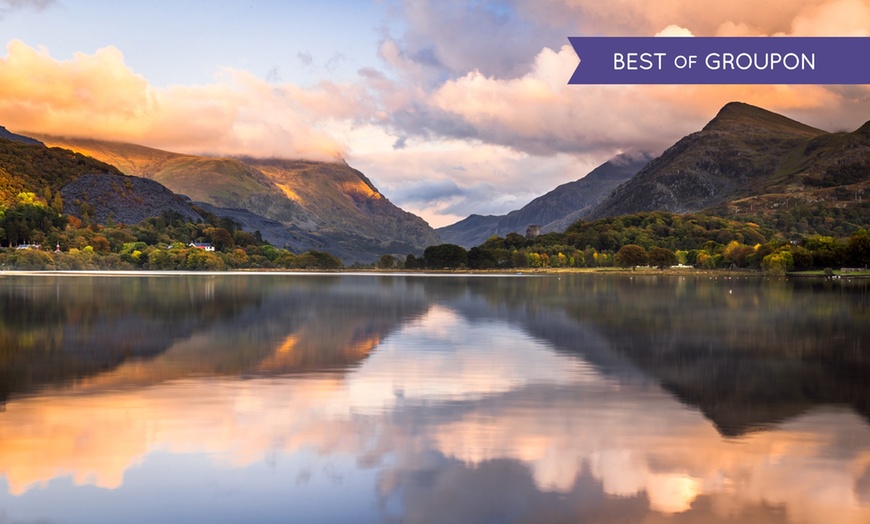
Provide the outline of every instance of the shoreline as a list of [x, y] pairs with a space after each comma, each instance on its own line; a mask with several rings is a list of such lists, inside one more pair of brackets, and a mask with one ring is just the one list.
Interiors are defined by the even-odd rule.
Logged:
[[189, 276], [252, 275], [361, 275], [402, 276], [534, 276], [579, 274], [590, 275], [638, 276], [659, 276], [672, 277], [677, 276], [739, 278], [749, 278], [861, 279], [870, 278], [870, 271], [849, 272], [843, 273], [837, 272], [831, 277], [819, 271], [801, 272], [791, 272], [782, 277], [772, 277], [756, 270], [729, 270], [686, 268], [673, 268], [662, 270], [650, 268], [639, 268], [634, 270], [615, 268], [528, 268], [521, 270], [492, 269], [488, 270], [451, 269], [435, 270], [373, 269], [360, 268], [356, 269], [310, 270], [266, 269], [242, 269], [222, 271], [146, 270], [14, 270], [8, 269], [0, 270], [0, 276], [28, 275], [35, 276], [88, 276]]

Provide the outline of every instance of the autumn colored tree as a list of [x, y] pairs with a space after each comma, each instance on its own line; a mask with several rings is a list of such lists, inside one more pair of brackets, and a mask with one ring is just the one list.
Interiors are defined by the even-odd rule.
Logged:
[[204, 234], [208, 237], [215, 249], [219, 251], [232, 250], [235, 246], [235, 242], [231, 233], [226, 229], [222, 227], [218, 227], [216, 228], [209, 228], [204, 230]]
[[677, 261], [676, 254], [671, 250], [659, 247], [652, 247], [648, 254], [648, 263], [653, 266], [657, 267], [661, 270], [676, 265]]
[[792, 270], [794, 263], [791, 253], [787, 250], [780, 250], [764, 257], [761, 264], [762, 270], [767, 274], [774, 276], [784, 276], [786, 272]]
[[648, 261], [648, 252], [642, 247], [635, 244], [628, 244], [619, 249], [614, 258], [614, 263], [617, 267], [626, 268], [630, 267], [633, 269], [639, 266], [647, 265]]

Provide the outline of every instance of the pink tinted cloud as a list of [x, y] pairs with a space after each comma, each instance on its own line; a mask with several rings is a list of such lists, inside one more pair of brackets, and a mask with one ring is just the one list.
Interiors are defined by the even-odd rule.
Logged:
[[[444, 136], [454, 138], [471, 138], [536, 155], [567, 153], [605, 157], [625, 149], [662, 149], [710, 120], [723, 105], [735, 99], [779, 111], [825, 129], [855, 129], [870, 117], [870, 90], [865, 86], [838, 87], [826, 86], [566, 86], [578, 59], [570, 47], [543, 47], [530, 59], [517, 55], [506, 63], [529, 63], [524, 73], [505, 77], [504, 68], [468, 67], [467, 72], [447, 78], [391, 113], [393, 127], [404, 136]], [[777, 34], [800, 35], [866, 34], [870, 26], [870, 4], [865, 0], [772, 0], [760, 6], [756, 0], [735, 0], [728, 2], [697, 2], [693, 0], [616, 0], [608, 3], [590, 0], [521, 0], [513, 4], [516, 27], [537, 24], [541, 33], [568, 34], [766, 35]], [[427, 65], [413, 58], [414, 47], [411, 40], [386, 40], [381, 53], [393, 68], [409, 73], [407, 79], [418, 78]], [[446, 58], [458, 40], [474, 48], [477, 36], [464, 38], [449, 27], [438, 30], [428, 27], [430, 54]], [[420, 7], [427, 2], [414, 2], [410, 13], [435, 9]], [[504, 53], [524, 53], [529, 51], [510, 47]], [[411, 32], [417, 30], [416, 18], [410, 15]], [[437, 17], [431, 22], [436, 29], [441, 23]], [[474, 20], [465, 20], [462, 27], [473, 25]], [[455, 71], [458, 61], [444, 71]]]
[[0, 59], [0, 113], [6, 126], [16, 130], [134, 142], [183, 152], [233, 154], [334, 159], [344, 153], [345, 146], [320, 127], [332, 120], [365, 118], [371, 107], [362, 88], [323, 82], [309, 90], [290, 84], [270, 84], [246, 72], [226, 70], [212, 84], [156, 88], [126, 66], [121, 51], [110, 46], [90, 55], [78, 53], [69, 61], [55, 60], [46, 49], [34, 49], [19, 41], [8, 43], [5, 57]]

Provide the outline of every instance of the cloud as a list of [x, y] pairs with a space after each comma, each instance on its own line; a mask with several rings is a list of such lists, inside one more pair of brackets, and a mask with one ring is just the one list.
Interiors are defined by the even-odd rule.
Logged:
[[791, 33], [796, 35], [817, 36], [870, 36], [870, 5], [864, 0], [835, 0], [815, 5], [807, 6], [796, 16], [792, 23]]
[[402, 22], [407, 28], [403, 35], [394, 39], [387, 39], [388, 47], [381, 50], [389, 59], [407, 61], [406, 66], [428, 71], [429, 80], [442, 81], [447, 78], [458, 76], [475, 69], [498, 78], [509, 78], [524, 74], [541, 47], [563, 41], [566, 35], [553, 34], [548, 29], [523, 16], [514, 8], [513, 3], [490, 0], [474, 2], [404, 0], [400, 4]]
[[658, 32], [655, 36], [670, 37], [688, 37], [695, 36], [687, 29], [673, 24], [668, 26], [663, 30]]
[[498, 186], [488, 183], [477, 183], [466, 187], [460, 186], [451, 180], [414, 182], [401, 185], [392, 192], [391, 198], [407, 209], [415, 210], [423, 215], [429, 214], [433, 209], [438, 211], [438, 215], [453, 217], [455, 220], [445, 221], [439, 217], [429, 217], [434, 228], [473, 214], [492, 215], [503, 214], [524, 205], [536, 195], [532, 192], [513, 188], [507, 192], [503, 186]]
[[527, 74], [534, 66], [535, 57], [545, 48], [559, 49], [568, 36], [595, 35], [654, 35], [671, 28], [679, 28], [686, 33], [705, 36], [736, 34], [772, 34], [821, 35], [865, 34], [868, 24], [864, 13], [868, 8], [864, 0], [771, 0], [760, 7], [756, 0], [735, 0], [727, 2], [697, 2], [693, 0], [618, 0], [607, 2], [596, 0], [529, 0], [465, 2], [430, 0], [401, 0], [398, 11], [404, 29], [403, 34], [385, 36], [381, 49], [382, 57], [389, 63], [407, 73], [418, 83], [433, 86], [473, 71], [499, 79], [517, 78]]
[[51, 6], [56, 5], [56, 0], [0, 0], [0, 18], [1, 18], [13, 11], [24, 9], [31, 9], [41, 11]]
[[756, 0], [731, 0], [727, 2], [698, 2], [691, 0], [661, 0], [653, 3], [642, 0], [617, 0], [610, 2], [601, 2], [594, 0], [517, 0], [517, 10], [524, 17], [553, 28], [572, 28], [571, 33], [620, 36], [627, 35], [652, 35], [671, 25], [676, 25], [687, 29], [697, 36], [711, 36], [719, 34], [719, 30], [724, 24], [741, 25], [754, 28], [761, 34], [789, 33], [792, 29], [792, 22], [802, 14], [824, 5], [835, 3], [840, 0], [771, 0], [760, 6]]
[[540, 156], [532, 155], [499, 145], [489, 144], [474, 140], [440, 138], [408, 139], [405, 148], [393, 149], [395, 138], [379, 127], [370, 126], [355, 129], [345, 140], [359, 146], [362, 140], [381, 134], [381, 138], [351, 149], [347, 161], [367, 174], [384, 195], [399, 206], [422, 217], [435, 227], [440, 227], [464, 218], [470, 214], [503, 214], [523, 206], [537, 196], [568, 180], [574, 180], [585, 175], [600, 163], [597, 158], [588, 159], [566, 154]]
[[[810, 124], [829, 129], [856, 129], [870, 111], [867, 86], [851, 87], [848, 95], [838, 86], [566, 86], [567, 80], [577, 63], [577, 57], [568, 45], [540, 48], [530, 57], [529, 47], [505, 49], [503, 59], [517, 67], [498, 67], [481, 57], [448, 63], [446, 49], [458, 42], [471, 47], [472, 43], [458, 36], [456, 27], [439, 27], [439, 9], [419, 1], [407, 9], [411, 27], [417, 28], [415, 17], [431, 13], [437, 21], [428, 29], [427, 54], [439, 60], [421, 60], [414, 54], [413, 37], [385, 41], [381, 51], [387, 61], [416, 82], [423, 76], [445, 78], [421, 93], [400, 83], [376, 87], [388, 98], [400, 102], [389, 109], [389, 125], [403, 137], [471, 139], [539, 156], [563, 153], [594, 156], [602, 160], [622, 149], [660, 150], [705, 125], [727, 101], [740, 100], [807, 120]], [[838, 26], [848, 34], [861, 34], [870, 28], [870, 6], [860, 0], [774, 1], [770, 8], [757, 13], [755, 2], [741, 0], [709, 6], [695, 2], [674, 0], [654, 3], [626, 0], [615, 5], [581, 0], [572, 2], [549, 1], [533, 11], [525, 1], [516, 2], [500, 16], [504, 26], [562, 28], [569, 19], [594, 35], [627, 32], [667, 36], [701, 34], [835, 34]], [[493, 11], [476, 7], [465, 10], [462, 28], [493, 23]], [[493, 42], [501, 41], [502, 35], [479, 32]], [[398, 89], [407, 93], [403, 101], [394, 94]], [[441, 67], [438, 75], [426, 69]]]
[[411, 203], [422, 203], [453, 198], [467, 193], [462, 189], [452, 180], [444, 180], [422, 181], [409, 183], [402, 186], [393, 194], [394, 198]]
[[[79, 135], [135, 142], [180, 152], [334, 159], [339, 154], [368, 174], [397, 203], [440, 225], [470, 212], [504, 214], [561, 183], [574, 180], [617, 153], [628, 150], [661, 150], [706, 124], [725, 103], [736, 100], [758, 105], [827, 130], [854, 130], [870, 116], [869, 86], [567, 86], [578, 59], [565, 40], [568, 35], [866, 35], [870, 30], [870, 3], [866, 0], [771, 0], [760, 7], [756, 0], [722, 2], [619, 0], [486, 0], [479, 2], [399, 0], [389, 16], [378, 51], [383, 66], [361, 68], [354, 80], [301, 86], [281, 81], [276, 71], [265, 81], [241, 70], [222, 70], [207, 84], [156, 88], [126, 65], [121, 51], [111, 47], [66, 61], [54, 60], [47, 52], [13, 40], [0, 64], [0, 110], [6, 126], [15, 130]], [[463, 193], [425, 202], [413, 194], [415, 181], [438, 181], [450, 179]], [[338, 53], [317, 69], [323, 74], [350, 64]], [[309, 50], [297, 53], [300, 66], [311, 69], [317, 61]], [[0, 7], [46, 7], [48, 2], [5, 1]]]
[[313, 58], [311, 52], [301, 52], [301, 51], [297, 53], [297, 57], [303, 65], [307, 66], [311, 66], [313, 62]]
[[126, 66], [121, 51], [113, 47], [102, 48], [92, 55], [77, 53], [70, 61], [60, 61], [51, 57], [46, 49], [34, 49], [19, 41], [8, 43], [6, 58], [0, 59], [0, 109], [6, 126], [17, 130], [135, 142], [181, 152], [293, 157], [331, 160], [344, 153], [345, 147], [321, 128], [331, 120], [354, 120], [367, 117], [370, 104], [364, 91], [356, 86], [322, 82], [309, 89], [290, 84], [265, 81], [243, 71], [223, 70], [212, 84], [156, 88]]

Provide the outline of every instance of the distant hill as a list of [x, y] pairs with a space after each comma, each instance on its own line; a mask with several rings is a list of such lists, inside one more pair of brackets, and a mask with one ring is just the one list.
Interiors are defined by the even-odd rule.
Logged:
[[277, 246], [287, 246], [298, 252], [314, 249], [328, 251], [342, 258], [346, 262], [372, 262], [385, 253], [404, 254], [421, 252], [426, 246], [441, 243], [438, 235], [424, 220], [395, 206], [360, 172], [343, 163], [247, 158], [217, 158], [178, 154], [132, 144], [36, 135], [50, 145], [64, 147], [115, 165], [125, 174], [149, 178], [163, 184], [176, 193], [184, 195], [219, 216], [233, 218], [249, 229], [260, 230], [264, 237]]
[[[488, 238], [498, 234], [500, 221], [506, 215], [481, 215], [473, 214], [460, 221], [450, 225], [436, 229], [436, 231], [440, 236], [444, 242], [459, 245], [468, 248], [481, 244]], [[524, 233], [525, 229], [521, 232]]]
[[512, 232], [524, 234], [528, 225], [540, 225], [543, 232], [562, 231], [575, 221], [586, 216], [589, 211], [621, 183], [629, 179], [644, 167], [655, 156], [650, 153], [641, 152], [619, 155], [599, 166], [581, 179], [564, 184], [535, 199], [520, 209], [501, 216], [489, 216], [473, 215], [452, 225], [436, 229], [443, 241], [469, 247], [479, 245], [492, 235], [503, 236]]
[[870, 124], [852, 133], [828, 133], [763, 109], [738, 102], [728, 103], [701, 131], [686, 136], [649, 164], [634, 177], [619, 187], [587, 215], [590, 219], [658, 210], [679, 213], [715, 210], [721, 213], [765, 215], [800, 206], [816, 209], [864, 206], [862, 199], [870, 185]]

